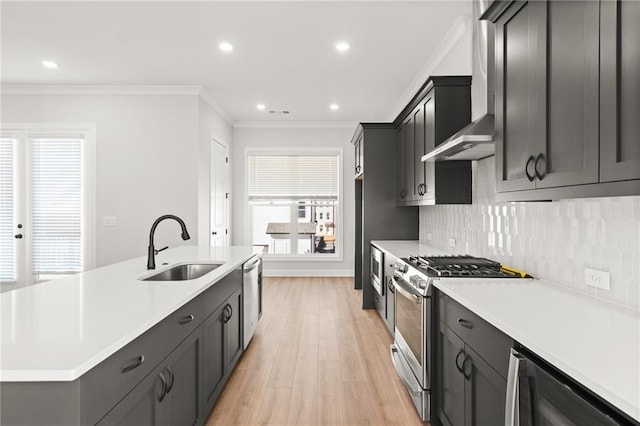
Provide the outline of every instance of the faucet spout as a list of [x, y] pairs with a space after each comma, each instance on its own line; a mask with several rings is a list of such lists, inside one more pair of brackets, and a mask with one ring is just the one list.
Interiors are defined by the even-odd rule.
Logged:
[[181, 238], [184, 240], [189, 240], [190, 236], [183, 220], [175, 215], [163, 215], [154, 221], [150, 231], [149, 240], [148, 253], [147, 268], [148, 270], [155, 269], [155, 257], [156, 251], [154, 245], [154, 237], [155, 231], [159, 223], [166, 219], [172, 219], [178, 222], [181, 227]]

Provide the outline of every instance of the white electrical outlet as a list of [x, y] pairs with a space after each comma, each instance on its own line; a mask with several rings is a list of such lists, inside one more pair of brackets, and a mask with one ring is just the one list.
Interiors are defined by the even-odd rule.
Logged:
[[117, 220], [116, 216], [104, 216], [103, 219], [103, 226], [108, 227], [115, 227], [117, 224]]
[[594, 287], [605, 290], [610, 290], [610, 275], [607, 271], [602, 271], [589, 268], [585, 268], [585, 281], [586, 285]]
[[455, 238], [449, 238], [448, 242], [450, 247], [453, 248], [457, 247], [456, 246], [456, 242]]

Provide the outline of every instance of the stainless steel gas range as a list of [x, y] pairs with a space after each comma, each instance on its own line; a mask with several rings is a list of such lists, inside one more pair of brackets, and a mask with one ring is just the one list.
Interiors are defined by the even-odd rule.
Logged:
[[394, 265], [393, 285], [396, 291], [395, 306], [395, 324], [394, 343], [390, 346], [392, 360], [396, 370], [406, 387], [422, 420], [426, 421], [430, 420], [431, 392], [432, 385], [435, 332], [434, 321], [435, 321], [432, 283], [436, 280], [455, 278], [531, 278], [530, 276], [503, 266], [499, 263], [487, 259], [468, 256], [412, 256], [402, 259]]

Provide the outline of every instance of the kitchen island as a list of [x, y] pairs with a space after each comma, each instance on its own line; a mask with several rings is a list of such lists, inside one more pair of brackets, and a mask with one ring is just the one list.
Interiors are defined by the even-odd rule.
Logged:
[[[141, 257], [68, 277], [0, 294], [0, 302], [2, 321], [0, 378], [2, 389], [2, 422], [31, 424], [95, 423], [130, 391], [147, 376], [155, 378], [153, 370], [180, 343], [195, 339], [195, 357], [197, 372], [203, 371], [203, 349], [217, 350], [212, 338], [241, 333], [241, 303], [234, 305], [232, 298], [241, 296], [243, 264], [261, 251], [251, 247], [206, 247], [184, 246], [159, 253], [156, 257], [157, 269], [151, 272], [146, 270], [146, 257]], [[178, 264], [193, 263], [222, 263], [219, 267], [197, 279], [182, 281], [141, 281], [148, 277]], [[170, 393], [176, 368], [156, 373], [159, 391], [163, 399]], [[242, 350], [237, 353], [220, 353], [223, 376], [227, 376]], [[103, 381], [109, 379], [101, 369], [113, 362], [119, 363], [110, 373], [116, 382], [122, 378], [126, 383], [116, 383], [112, 393]], [[39, 414], [38, 398], [47, 396], [52, 402], [49, 407], [52, 412]], [[218, 395], [221, 388], [220, 383], [211, 383]], [[198, 411], [202, 415], [205, 402], [199, 401]], [[209, 322], [208, 316], [212, 321], [211, 328], [200, 330]], [[213, 321], [221, 308], [220, 321]], [[226, 329], [237, 320], [237, 328]], [[175, 378], [176, 386], [183, 382]]]

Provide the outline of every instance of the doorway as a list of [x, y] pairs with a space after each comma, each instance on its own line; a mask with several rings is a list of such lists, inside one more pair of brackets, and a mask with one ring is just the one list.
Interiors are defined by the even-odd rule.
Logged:
[[212, 139], [211, 144], [210, 157], [210, 246], [229, 246], [228, 210], [230, 198], [229, 185], [229, 166], [228, 147], [215, 140]]

